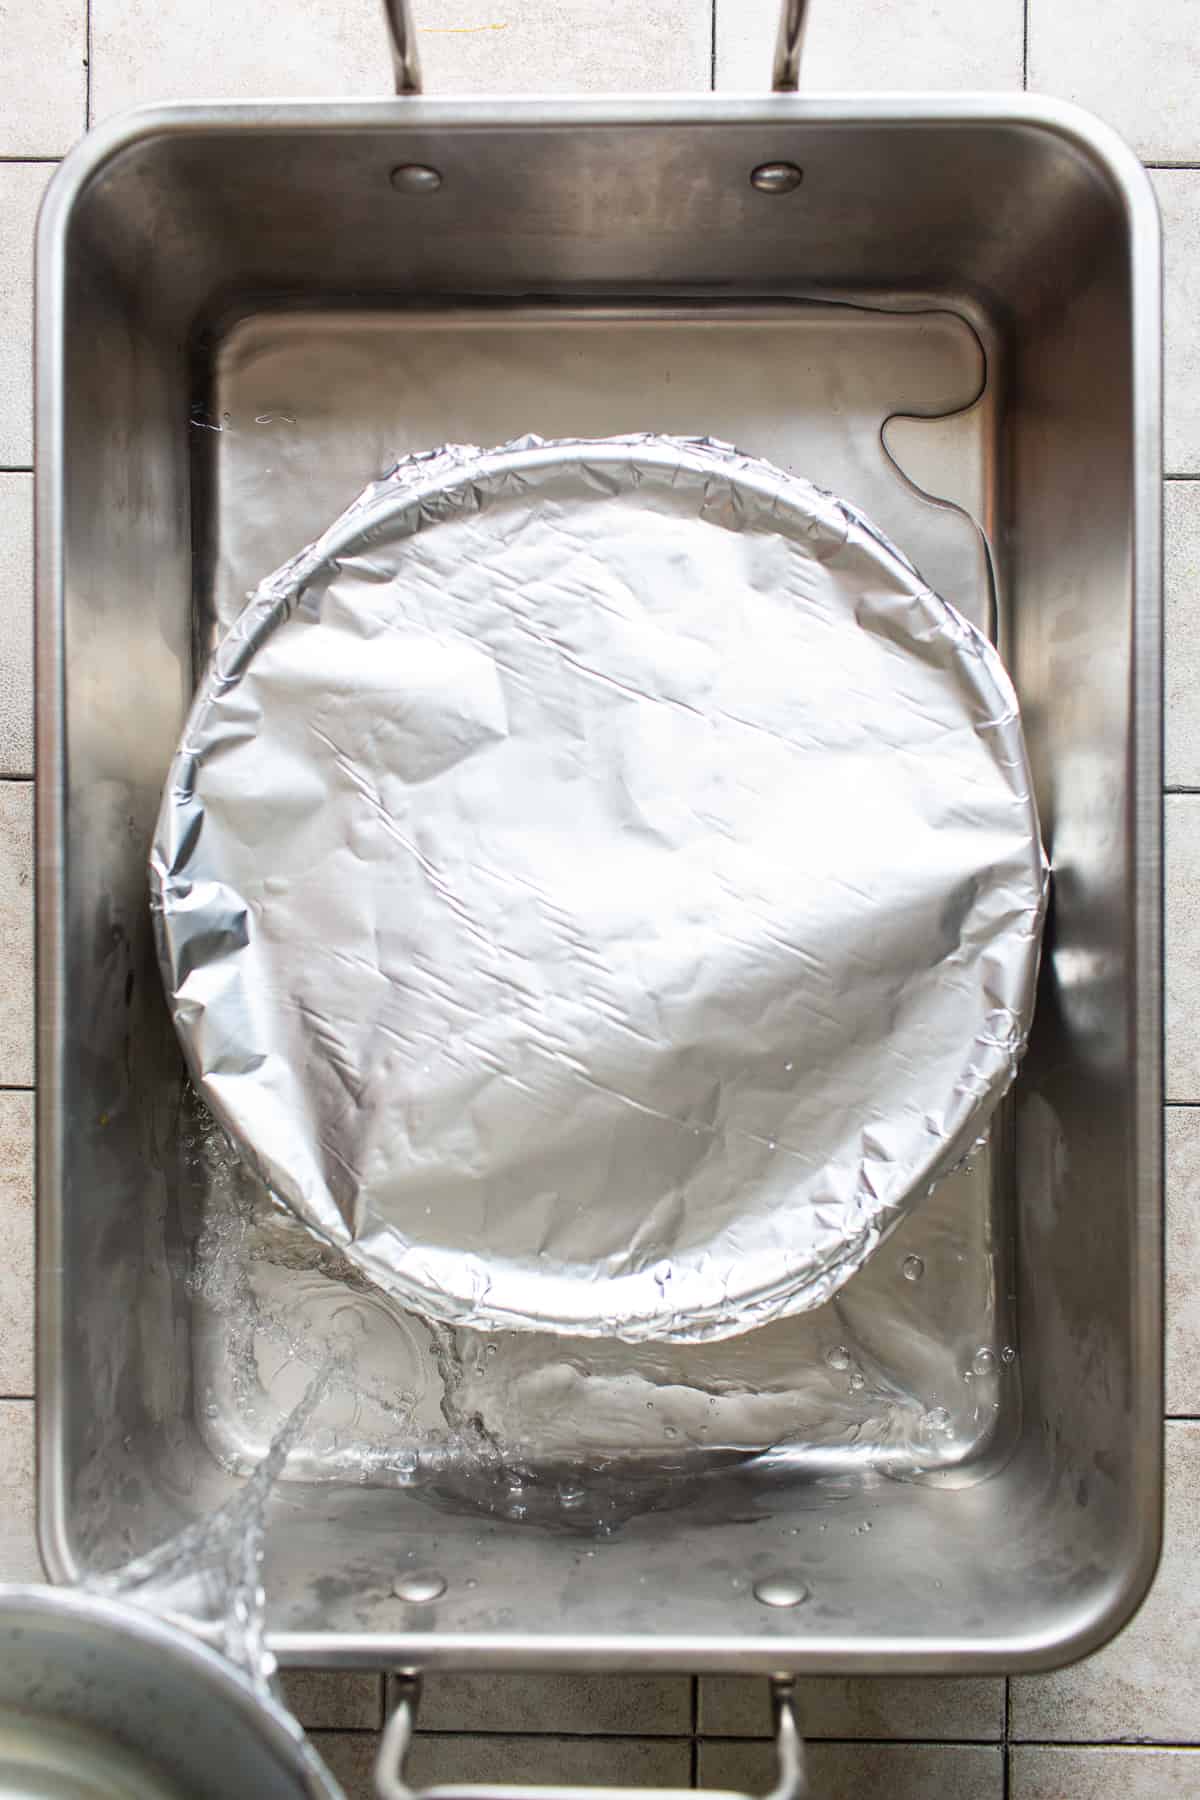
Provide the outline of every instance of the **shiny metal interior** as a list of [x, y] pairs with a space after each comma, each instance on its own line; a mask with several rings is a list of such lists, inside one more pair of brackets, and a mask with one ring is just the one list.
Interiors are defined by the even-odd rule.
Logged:
[[[1078, 112], [1043, 101], [775, 99], [737, 102], [437, 103], [177, 108], [144, 113], [91, 135], [53, 183], [40, 226], [38, 339], [40, 1500], [43, 1553], [60, 1580], [147, 1548], [231, 1492], [352, 1317], [357, 1385], [328, 1393], [274, 1500], [266, 1548], [272, 1646], [283, 1656], [332, 1662], [915, 1671], [1046, 1666], [1107, 1638], [1143, 1594], [1157, 1557], [1160, 1490], [1159, 311], [1157, 218], [1145, 175], [1115, 138]], [[445, 442], [641, 430], [722, 436], [846, 495], [890, 533], [942, 593], [996, 635], [1020, 694], [1055, 884], [1037, 1016], [1025, 1069], [985, 1148], [912, 1217], [830, 1308], [729, 1343], [683, 1351], [600, 1345], [583, 1370], [554, 1340], [452, 1342], [385, 1308], [271, 1207], [194, 1112], [161, 996], [146, 906], [145, 861], [162, 783], [202, 657], [247, 590], [400, 453]], [[397, 1575], [434, 1568], [447, 1586], [430, 1604], [396, 1596]], [[777, 1575], [808, 1591], [794, 1608], [760, 1604], [754, 1585]], [[759, 192], [749, 174], [774, 162], [804, 170], [791, 192]], [[411, 166], [437, 169], [442, 185], [413, 189], [390, 177]]]
[[0, 1777], [9, 1796], [88, 1796], [98, 1800], [220, 1800], [235, 1794], [252, 1794], [266, 1800], [343, 1800], [342, 1794], [284, 1708], [243, 1672], [177, 1625], [111, 1598], [35, 1587], [0, 1586]]

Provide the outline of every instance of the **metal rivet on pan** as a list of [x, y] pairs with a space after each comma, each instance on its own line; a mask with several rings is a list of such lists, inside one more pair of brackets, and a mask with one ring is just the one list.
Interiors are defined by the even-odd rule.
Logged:
[[803, 171], [797, 166], [789, 162], [770, 162], [757, 166], [750, 175], [751, 185], [760, 192], [775, 195], [790, 193], [800, 185], [803, 179]]
[[414, 1604], [425, 1604], [434, 1601], [446, 1592], [447, 1582], [441, 1575], [433, 1571], [425, 1571], [402, 1575], [395, 1580], [392, 1590], [396, 1597]]
[[762, 1578], [754, 1584], [753, 1591], [754, 1597], [763, 1604], [777, 1608], [790, 1608], [803, 1603], [809, 1596], [809, 1590], [803, 1582], [788, 1576]]
[[394, 167], [390, 174], [390, 182], [393, 188], [399, 192], [415, 195], [429, 194], [438, 190], [442, 184], [442, 174], [430, 165], [408, 164]]

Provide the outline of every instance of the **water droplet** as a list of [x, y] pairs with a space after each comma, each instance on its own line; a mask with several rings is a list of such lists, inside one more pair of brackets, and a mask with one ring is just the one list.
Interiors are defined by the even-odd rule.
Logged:
[[790, 1072], [794, 1069], [794, 1064], [791, 1060], [784, 1064], [785, 1072]]
[[809, 1598], [809, 1589], [803, 1582], [793, 1577], [783, 1575], [763, 1578], [755, 1583], [753, 1589], [754, 1597], [765, 1605], [778, 1608], [790, 1608], [802, 1603]]
[[648, 1400], [646, 1403], [646, 1410], [654, 1410], [654, 1402]]
[[844, 1345], [835, 1345], [826, 1351], [824, 1359], [827, 1365], [832, 1369], [839, 1371], [844, 1371], [850, 1367], [851, 1359], [848, 1351]]
[[218, 1408], [215, 1402], [209, 1402], [205, 1408], [205, 1413], [208, 1418], [215, 1418], [218, 1414]]
[[972, 1369], [975, 1374], [981, 1376], [986, 1376], [995, 1372], [997, 1360], [994, 1352], [991, 1348], [984, 1346], [977, 1350], [972, 1360]]
[[866, 1385], [865, 1377], [861, 1372], [856, 1370], [850, 1377], [849, 1384], [851, 1391], [861, 1391]]
[[856, 1529], [856, 1534], [863, 1534], [868, 1533], [873, 1529], [871, 1521], [865, 1519]]
[[921, 1280], [925, 1272], [925, 1265], [923, 1260], [919, 1255], [911, 1254], [904, 1258], [902, 1265], [902, 1275], [907, 1281], [915, 1283]]
[[468, 1578], [465, 1583], [466, 1590], [474, 1590], [478, 1584], [476, 1578]]
[[679, 1434], [677, 1428], [671, 1425], [664, 1426], [664, 1434], [666, 1438], [671, 1439], [677, 1438]]
[[1011, 1365], [1016, 1359], [1017, 1353], [1014, 1347], [1010, 1345], [1006, 1345], [1002, 1348], [1001, 1355], [1001, 1361], [1006, 1365]]
[[586, 1493], [581, 1485], [570, 1483], [562, 1483], [558, 1489], [558, 1496], [561, 1506], [567, 1509], [574, 1508], [582, 1504]]
[[486, 1355], [490, 1358], [495, 1356], [498, 1352], [499, 1345], [494, 1342], [488, 1342], [486, 1346]]
[[445, 1593], [447, 1586], [446, 1580], [436, 1571], [406, 1573], [397, 1578], [393, 1585], [394, 1596], [413, 1604], [426, 1604], [434, 1601]]
[[951, 1417], [947, 1408], [943, 1406], [935, 1406], [927, 1411], [924, 1422], [931, 1431], [940, 1432], [948, 1432], [951, 1428]]

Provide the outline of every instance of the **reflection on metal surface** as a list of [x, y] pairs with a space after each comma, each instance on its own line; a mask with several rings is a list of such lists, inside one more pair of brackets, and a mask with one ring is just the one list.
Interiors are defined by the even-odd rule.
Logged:
[[915, 1199], [960, 1159], [1015, 1073], [1031, 1011], [1044, 892], [1042, 856], [1014, 698], [997, 656], [858, 513], [808, 484], [709, 442], [643, 438], [447, 451], [413, 459], [364, 493], [322, 539], [265, 582], [213, 659], [169, 781], [151, 874], [163, 963], [177, 1026], [204, 1096], [283, 1202], [404, 1304], [456, 1324], [675, 1341], [725, 1337], [829, 1299]]
[[[206, 421], [222, 429], [193, 432], [199, 482], [212, 501], [202, 520], [197, 595], [203, 651], [211, 650], [245, 606], [248, 584], [290, 557], [318, 522], [336, 517], [371, 474], [446, 440], [503, 443], [530, 428], [547, 438], [617, 436], [649, 413], [666, 436], [712, 435], [744, 445], [791, 475], [819, 471], [822, 483], [865, 513], [909, 556], [932, 587], [982, 631], [995, 635], [988, 561], [981, 534], [997, 534], [996, 432], [1004, 375], [988, 376], [1000, 349], [953, 312], [782, 301], [613, 304], [571, 302], [372, 308], [267, 307], [235, 320], [218, 345]], [[749, 206], [770, 210], [745, 183]]]

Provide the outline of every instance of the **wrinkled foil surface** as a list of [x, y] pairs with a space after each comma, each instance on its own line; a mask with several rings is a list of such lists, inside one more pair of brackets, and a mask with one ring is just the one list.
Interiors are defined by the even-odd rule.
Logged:
[[854, 508], [796, 478], [711, 441], [646, 438], [452, 448], [409, 459], [366, 490], [324, 536], [261, 584], [211, 660], [170, 772], [151, 861], [151, 895], [170, 1008], [199, 1090], [277, 1198], [402, 1304], [454, 1324], [646, 1340], [717, 1339], [822, 1303], [863, 1264], [904, 1210], [962, 1158], [1014, 1076], [1030, 1020], [1047, 881], [1016, 701], [997, 653]]

